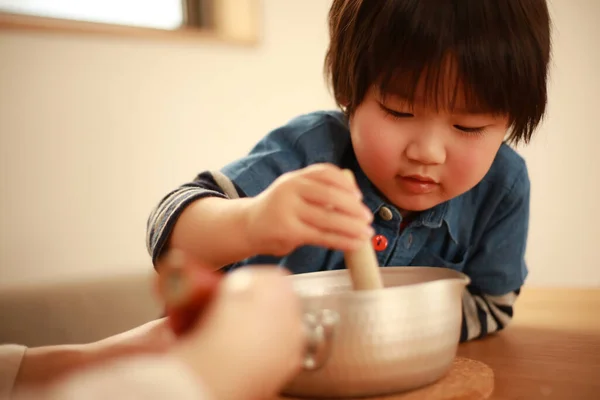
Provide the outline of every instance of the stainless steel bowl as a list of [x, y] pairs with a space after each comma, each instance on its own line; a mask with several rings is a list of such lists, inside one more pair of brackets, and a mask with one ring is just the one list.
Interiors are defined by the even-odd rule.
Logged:
[[373, 291], [353, 291], [348, 270], [341, 270], [292, 275], [294, 287], [301, 297], [305, 309], [308, 343], [304, 369], [284, 389], [283, 395], [297, 397], [326, 398], [361, 397], [395, 393], [417, 388], [435, 382], [448, 371], [456, 355], [461, 330], [462, 294], [470, 279], [466, 275], [450, 269], [431, 267], [382, 267], [381, 272], [385, 289]]

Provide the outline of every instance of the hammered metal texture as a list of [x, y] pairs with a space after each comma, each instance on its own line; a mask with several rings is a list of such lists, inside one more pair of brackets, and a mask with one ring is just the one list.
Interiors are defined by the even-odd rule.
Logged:
[[385, 267], [380, 269], [385, 288], [377, 291], [352, 291], [348, 270], [328, 271], [291, 276], [295, 289], [301, 296], [306, 312], [327, 309], [336, 311], [339, 315], [339, 322], [329, 346], [329, 356], [322, 367], [313, 371], [302, 371], [284, 390], [285, 395], [297, 397], [325, 398], [360, 397], [394, 393], [416, 388], [436, 381], [448, 371], [455, 357], [461, 331], [462, 294], [469, 280], [465, 275], [449, 269], [428, 267]]

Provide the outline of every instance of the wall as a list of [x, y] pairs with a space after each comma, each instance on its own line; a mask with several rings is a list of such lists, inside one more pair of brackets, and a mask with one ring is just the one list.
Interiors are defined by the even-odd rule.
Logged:
[[[323, 82], [321, 69], [327, 38], [325, 20], [329, 2], [314, 0], [298, 2], [264, 0], [265, 21], [263, 42], [256, 48], [243, 48], [224, 44], [142, 40], [136, 39], [0, 32], [0, 280], [2, 284], [151, 269], [144, 242], [146, 218], [152, 206], [171, 188], [193, 177], [200, 169], [217, 167], [245, 153], [262, 134], [297, 114], [334, 105]], [[532, 221], [528, 259], [531, 265], [531, 284], [600, 285], [600, 269], [593, 249], [600, 232], [600, 218], [593, 208], [600, 196], [594, 186], [600, 179], [600, 165], [595, 152], [600, 142], [593, 117], [599, 108], [597, 71], [600, 65], [595, 37], [600, 33], [596, 20], [600, 13], [600, 2], [581, 0], [555, 0], [554, 13], [556, 19], [555, 62], [551, 87], [550, 114], [533, 145], [523, 151], [529, 162], [533, 184]]]
[[531, 270], [530, 283], [540, 285], [579, 285], [583, 286], [600, 285], [600, 265], [595, 248], [600, 237], [600, 214], [596, 211], [600, 198], [600, 190], [597, 184], [600, 180], [600, 131], [596, 116], [600, 107], [600, 81], [598, 74], [600, 67], [600, 48], [596, 40], [600, 34], [600, 28], [597, 21], [600, 16], [600, 2], [593, 0], [551, 0], [551, 10], [554, 21], [554, 60], [551, 72], [548, 116], [531, 145], [519, 150], [527, 159], [532, 182], [531, 225], [527, 258]]

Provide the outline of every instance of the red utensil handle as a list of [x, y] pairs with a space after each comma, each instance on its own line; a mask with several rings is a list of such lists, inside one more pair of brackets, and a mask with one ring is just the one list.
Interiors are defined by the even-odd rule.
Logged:
[[197, 324], [201, 322], [204, 312], [211, 303], [222, 278], [223, 274], [198, 263], [185, 258], [181, 252], [171, 250], [159, 263], [157, 289], [159, 296], [165, 305], [165, 309], [169, 324], [176, 336], [184, 335]]

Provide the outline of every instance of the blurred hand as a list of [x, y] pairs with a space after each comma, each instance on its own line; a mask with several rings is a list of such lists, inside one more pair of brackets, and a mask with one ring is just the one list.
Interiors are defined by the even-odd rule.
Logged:
[[189, 259], [184, 260], [182, 254], [178, 254], [171, 268], [180, 268], [174, 278], [184, 276], [187, 283], [177, 279], [169, 281], [168, 277], [173, 270], [168, 271], [169, 266], [159, 266], [163, 269], [159, 292], [168, 305], [170, 325], [181, 337], [171, 353], [190, 367], [218, 400], [266, 399], [274, 397], [300, 368], [304, 347], [304, 333], [299, 300], [292, 289], [291, 281], [286, 277], [287, 273], [276, 267], [256, 267], [240, 269], [223, 276]]

